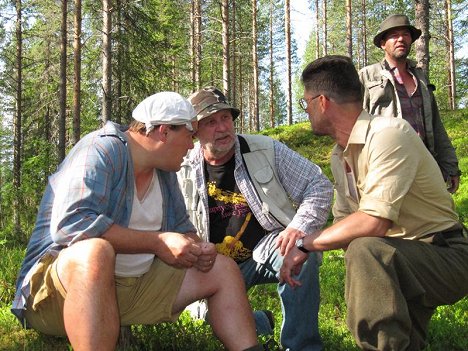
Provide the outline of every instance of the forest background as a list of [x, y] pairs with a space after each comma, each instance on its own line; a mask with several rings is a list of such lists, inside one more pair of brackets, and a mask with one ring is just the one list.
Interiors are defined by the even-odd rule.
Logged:
[[[243, 111], [235, 126], [239, 132], [257, 132], [267, 128], [299, 125], [307, 118], [296, 101], [303, 95], [298, 78], [304, 65], [316, 58], [328, 54], [341, 54], [351, 56], [358, 69], [382, 59], [382, 52], [371, 43], [383, 18], [394, 13], [406, 13], [415, 25], [423, 30], [423, 34], [413, 47], [412, 56], [425, 71], [436, 88], [435, 93], [440, 108], [445, 111], [454, 111], [468, 104], [468, 56], [461, 46], [466, 45], [468, 25], [466, 0], [300, 0], [309, 22], [293, 23], [300, 1], [288, 0], [192, 0], [0, 0], [0, 250], [15, 269], [0, 275], [0, 307], [6, 312], [13, 295], [15, 274], [34, 224], [38, 205], [48, 177], [82, 135], [94, 130], [107, 120], [125, 124], [130, 121], [133, 108], [145, 97], [159, 91], [172, 90], [186, 96], [200, 87], [212, 84], [223, 89], [233, 104]], [[452, 118], [463, 125], [466, 120], [466, 109], [464, 113], [446, 112], [446, 119]], [[329, 155], [308, 149], [306, 155], [315, 161]], [[292, 145], [300, 137], [300, 133], [287, 141]], [[468, 318], [465, 307], [462, 318]], [[463, 186], [458, 193], [467, 191]]]

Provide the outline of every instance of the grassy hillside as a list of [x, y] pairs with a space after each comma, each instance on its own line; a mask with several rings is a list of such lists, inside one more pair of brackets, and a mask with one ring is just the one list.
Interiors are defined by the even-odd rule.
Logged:
[[[33, 331], [23, 331], [9, 311], [9, 305], [12, 298], [14, 280], [25, 249], [13, 246], [0, 239], [0, 350], [70, 350], [66, 339], [43, 336]], [[340, 351], [357, 350], [352, 338], [345, 325], [344, 284], [344, 269], [342, 251], [326, 252], [321, 270], [321, 295], [320, 326], [326, 350]], [[200, 321], [192, 321], [185, 312], [177, 323], [154, 326], [133, 326], [133, 330], [136, 340], [128, 350], [221, 350], [221, 346], [214, 338], [209, 327]], [[428, 351], [445, 350], [468, 350], [468, 297], [453, 306], [445, 306], [438, 309], [431, 322]], [[328, 164], [332, 141], [328, 138], [319, 138], [311, 134], [309, 123], [303, 123], [288, 127], [282, 127], [262, 132], [284, 142], [319, 165], [330, 178], [331, 174]], [[463, 174], [460, 189], [454, 197], [457, 209], [463, 222], [468, 226], [468, 150], [468, 109], [443, 114], [445, 126], [456, 148]], [[281, 317], [280, 305], [275, 284], [254, 288], [248, 291], [253, 309], [268, 309], [274, 312], [276, 320], [275, 339], [278, 340]]]

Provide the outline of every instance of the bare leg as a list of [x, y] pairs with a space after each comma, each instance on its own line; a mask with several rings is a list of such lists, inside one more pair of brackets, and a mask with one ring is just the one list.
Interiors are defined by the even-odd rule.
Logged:
[[120, 323], [116, 297], [114, 277], [115, 261], [115, 253], [110, 243], [102, 239], [89, 239], [77, 243], [66, 249], [59, 258], [57, 268], [59, 277], [67, 292], [67, 296], [64, 303], [64, 323], [68, 338], [75, 351], [88, 350], [114, 350], [118, 339]]
[[237, 265], [233, 260], [222, 255], [218, 255], [215, 263], [212, 269], [206, 273], [201, 272], [194, 268], [188, 269], [175, 303], [173, 309], [174, 312], [182, 311], [186, 306], [195, 301], [207, 297], [210, 314], [210, 320], [214, 332], [229, 351], [238, 351], [243, 350], [258, 344], [252, 311], [247, 298], [244, 282]]

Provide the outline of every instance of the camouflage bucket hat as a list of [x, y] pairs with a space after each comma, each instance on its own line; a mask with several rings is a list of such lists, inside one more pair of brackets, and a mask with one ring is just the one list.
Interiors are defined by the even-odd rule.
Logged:
[[237, 118], [240, 114], [240, 110], [231, 106], [226, 99], [225, 95], [218, 89], [214, 87], [206, 87], [192, 94], [188, 99], [195, 109], [195, 113], [198, 121], [211, 115], [219, 111], [227, 109], [231, 110], [233, 120]]

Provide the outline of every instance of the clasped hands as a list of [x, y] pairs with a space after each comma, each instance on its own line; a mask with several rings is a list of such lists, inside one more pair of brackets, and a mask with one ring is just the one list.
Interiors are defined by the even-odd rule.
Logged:
[[158, 235], [162, 243], [162, 244], [158, 246], [156, 254], [159, 258], [169, 265], [178, 268], [191, 268], [193, 267], [203, 272], [208, 272], [213, 266], [216, 260], [217, 252], [214, 244], [197, 240], [192, 235], [186, 234], [188, 235], [172, 232], [166, 232]]

